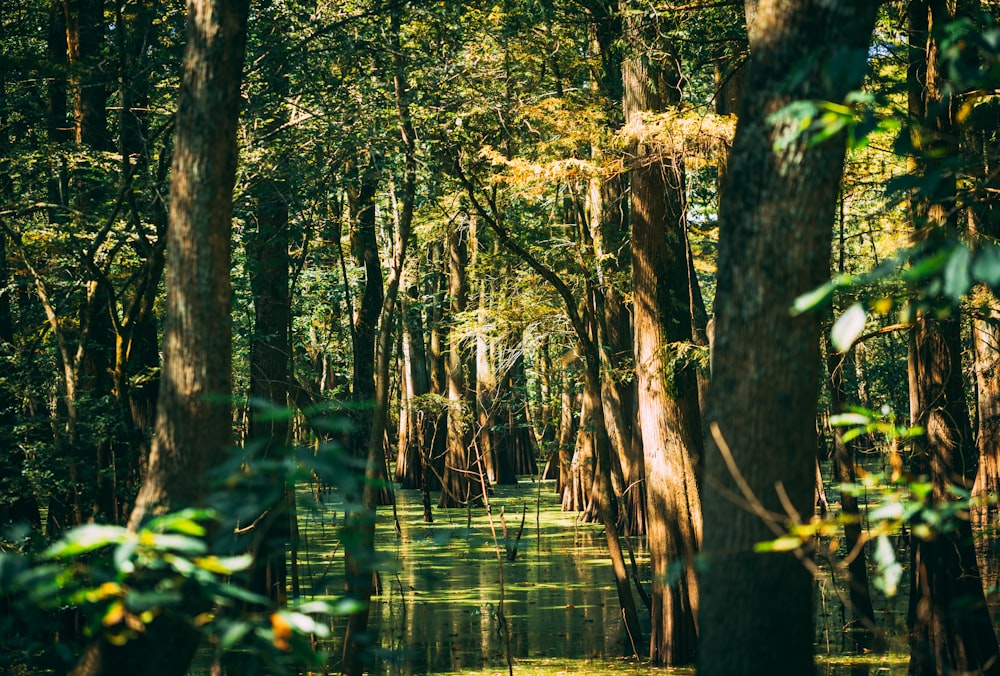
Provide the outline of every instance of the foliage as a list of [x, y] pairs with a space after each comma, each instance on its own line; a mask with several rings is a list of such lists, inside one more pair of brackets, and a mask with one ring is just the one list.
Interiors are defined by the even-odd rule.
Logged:
[[[315, 640], [329, 635], [328, 616], [358, 612], [358, 602], [344, 598], [336, 601], [296, 600], [283, 607], [247, 589], [242, 576], [253, 564], [253, 555], [239, 550], [244, 541], [234, 535], [240, 525], [260, 517], [281, 495], [282, 482], [274, 479], [290, 473], [288, 481], [304, 480], [306, 476], [321, 476], [332, 484], [353, 481], [353, 473], [345, 470], [346, 457], [329, 447], [321, 456], [303, 453], [281, 461], [256, 461], [240, 470], [241, 455], [234, 456], [236, 473], [229, 467], [220, 468], [219, 474], [229, 478], [211, 501], [215, 509], [188, 509], [152, 518], [136, 532], [117, 525], [92, 523], [73, 528], [38, 554], [32, 556], [30, 543], [20, 551], [0, 552], [0, 594], [10, 610], [2, 622], [31, 627], [28, 637], [44, 642], [51, 624], [68, 613], [78, 612], [83, 624], [83, 641], [101, 640], [120, 647], [145, 633], [149, 624], [168, 617], [196, 630], [210, 645], [216, 660], [231, 652], [251, 652], [274, 673], [285, 673], [291, 660], [300, 665], [321, 666], [327, 657], [315, 649]], [[71, 660], [84, 645], [73, 645], [66, 636], [58, 646], [63, 660]], [[312, 423], [322, 428], [324, 411], [317, 411]], [[38, 646], [24, 648], [30, 661]], [[285, 416], [288, 412], [271, 408], [270, 414]]]

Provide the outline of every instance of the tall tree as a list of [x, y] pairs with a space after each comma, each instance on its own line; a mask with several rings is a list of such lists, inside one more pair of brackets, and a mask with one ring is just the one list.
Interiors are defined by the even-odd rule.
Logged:
[[[207, 493], [209, 470], [222, 463], [232, 442], [230, 252], [233, 193], [238, 152], [236, 136], [248, 12], [246, 0], [189, 0], [187, 38], [179, 97], [170, 189], [166, 315], [163, 370], [157, 413], [156, 434], [145, 479], [128, 524], [133, 530], [156, 514], [202, 504]], [[166, 615], [156, 618], [139, 638], [117, 648], [100, 642], [86, 652], [77, 668], [77, 674], [142, 673], [165, 676], [186, 673], [198, 644], [198, 629], [181, 618]]]
[[843, 133], [816, 144], [805, 138], [787, 138], [796, 121], [773, 116], [790, 102], [802, 99], [839, 100], [862, 80], [878, 4], [869, 0], [760, 0], [750, 24], [750, 57], [721, 211], [713, 372], [709, 393], [708, 420], [712, 434], [706, 451], [704, 504], [704, 572], [701, 578], [699, 673], [703, 676], [771, 673], [770, 656], [782, 655], [783, 670], [798, 674], [813, 673], [811, 572], [793, 552], [764, 554], [754, 552], [754, 544], [772, 538], [792, 521], [808, 518], [813, 510], [820, 325], [818, 316], [790, 316], [793, 298], [819, 285], [828, 276], [832, 225], [846, 145]]
[[677, 150], [644, 140], [643, 114], [663, 112], [680, 101], [681, 83], [676, 59], [667, 48], [657, 60], [649, 56], [664, 47], [659, 43], [665, 24], [636, 14], [627, 20], [626, 33], [629, 48], [624, 67], [626, 129], [635, 137], [635, 155], [630, 173], [633, 311], [635, 319], [635, 359], [638, 381], [639, 419], [645, 463], [646, 519], [653, 580], [650, 656], [654, 663], [679, 664], [694, 661], [697, 639], [698, 589], [694, 565], [700, 546], [702, 530], [701, 506], [695, 468], [703, 453], [696, 367], [685, 360], [678, 347], [693, 339], [685, 230], [683, 159]]
[[[987, 607], [975, 553], [971, 523], [960, 517], [950, 528], [926, 538], [914, 537], [911, 549], [912, 572], [908, 623], [910, 632], [910, 675], [919, 676], [949, 672], [1000, 674], [1000, 651]], [[978, 463], [967, 407], [962, 362], [961, 319], [954, 310], [950, 315], [923, 313], [916, 318], [911, 339], [909, 365], [911, 422], [926, 431], [914, 443], [910, 461], [913, 474], [928, 477], [933, 487], [929, 497], [934, 505], [955, 501], [954, 489], [972, 490]], [[959, 213], [954, 207], [957, 188], [954, 175], [942, 164], [945, 157], [958, 155], [958, 138], [954, 112], [957, 103], [946, 86], [940, 42], [946, 28], [957, 19], [956, 4], [945, 0], [917, 0], [908, 4], [909, 56], [907, 79], [909, 113], [913, 122], [911, 168], [921, 175], [935, 178], [936, 191], [911, 199], [912, 215], [918, 238], [926, 239], [958, 233]]]

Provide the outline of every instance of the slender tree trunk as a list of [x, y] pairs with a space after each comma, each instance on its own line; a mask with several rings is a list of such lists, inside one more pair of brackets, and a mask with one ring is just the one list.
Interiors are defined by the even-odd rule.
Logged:
[[[273, 463], [286, 455], [289, 433], [289, 418], [283, 413], [288, 404], [290, 307], [288, 264], [288, 210], [283, 192], [287, 185], [275, 183], [273, 179], [260, 177], [251, 188], [255, 206], [255, 230], [248, 233], [247, 257], [254, 308], [254, 321], [250, 350], [250, 399], [256, 411], [251, 414], [247, 436], [248, 463], [252, 472], [254, 459]], [[254, 527], [252, 551], [255, 559], [250, 587], [254, 592], [280, 603], [286, 596], [286, 556], [293, 529], [291, 520], [295, 517], [288, 501], [292, 498], [282, 476], [259, 477], [268, 484], [267, 494], [260, 496], [264, 510]], [[278, 415], [267, 415], [269, 407], [274, 407]]]
[[[867, 653], [877, 646], [875, 618], [870, 589], [867, 560], [862, 529], [862, 520], [857, 497], [848, 491], [841, 491], [841, 513], [845, 516], [844, 527], [844, 540], [849, 559], [847, 576], [848, 592], [850, 600], [850, 619], [845, 628], [850, 637], [853, 650], [859, 654]], [[842, 428], [836, 428], [833, 435], [833, 458], [835, 480], [841, 484], [854, 484], [857, 480], [855, 469], [855, 441], [844, 441]], [[844, 382], [844, 370], [849, 357], [837, 354], [827, 345], [827, 361], [832, 413], [837, 414], [847, 411], [848, 400]]]
[[[128, 525], [135, 530], [153, 515], [205, 503], [209, 470], [222, 463], [232, 443], [231, 388], [230, 250], [233, 189], [237, 159], [236, 133], [248, 11], [247, 3], [240, 0], [190, 0], [188, 7], [188, 36], [178, 108], [170, 196], [166, 314], [163, 369], [156, 427], [157, 431], [146, 476]], [[76, 674], [120, 674], [176, 675], [186, 673], [199, 641], [199, 633], [188, 623], [163, 615], [147, 625], [145, 633], [120, 648], [97, 642], [85, 653], [76, 670]], [[200, 600], [188, 599], [189, 611], [195, 614], [205, 609]]]
[[[633, 300], [635, 319], [635, 360], [638, 377], [639, 419], [645, 463], [648, 541], [653, 574], [651, 658], [655, 664], [680, 664], [694, 661], [697, 646], [699, 593], [694, 564], [700, 548], [702, 532], [701, 504], [694, 466], [702, 454], [701, 418], [698, 406], [698, 385], [695, 365], [684, 363], [675, 346], [692, 340], [692, 321], [685, 227], [683, 160], [677, 156], [655, 156], [656, 150], [638, 142], [631, 172], [631, 221]], [[649, 52], [662, 46], [654, 43], [662, 25], [634, 17], [627, 22], [626, 33], [630, 49], [624, 68], [626, 120], [637, 139], [642, 137], [642, 114], [648, 111], [661, 112], [680, 99], [679, 75], [669, 54], [660, 64], [649, 63]]]
[[394, 249], [384, 301], [380, 310], [375, 370], [376, 375], [374, 408], [366, 451], [364, 480], [361, 506], [350, 508], [346, 516], [345, 533], [350, 543], [345, 563], [351, 593], [364, 607], [350, 615], [345, 633], [342, 672], [351, 676], [361, 676], [367, 659], [366, 650], [369, 640], [367, 634], [375, 568], [374, 542], [376, 510], [382, 490], [378, 483], [387, 476], [383, 446], [389, 411], [389, 381], [395, 309], [411, 233], [416, 193], [416, 139], [410, 113], [406, 68], [400, 37], [403, 6], [399, 0], [390, 3], [390, 30], [389, 35], [398, 121], [405, 161], [401, 212], [398, 216]]
[[[449, 346], [447, 358], [447, 394], [448, 402], [446, 451], [442, 481], [442, 490], [438, 506], [444, 508], [464, 507], [479, 500], [481, 496], [479, 473], [484, 469], [479, 461], [478, 451], [473, 447], [472, 441], [470, 395], [467, 384], [462, 342], [453, 332], [449, 337]], [[453, 318], [465, 311], [468, 297], [467, 269], [468, 253], [468, 230], [454, 225], [449, 232], [449, 276], [448, 295], [450, 299], [449, 316]]]
[[71, 69], [70, 81], [73, 93], [73, 108], [75, 124], [75, 137], [77, 144], [99, 150], [108, 149], [107, 108], [107, 75], [103, 71], [104, 58], [101, 53], [106, 24], [104, 20], [104, 0], [63, 0], [66, 16], [68, 52]]

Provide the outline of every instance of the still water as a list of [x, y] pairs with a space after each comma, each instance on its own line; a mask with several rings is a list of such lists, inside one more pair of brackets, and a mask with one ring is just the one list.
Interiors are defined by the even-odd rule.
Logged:
[[[519, 674], [694, 673], [691, 669], [653, 669], [635, 657], [623, 629], [602, 527], [577, 522], [574, 514], [561, 511], [551, 483], [540, 485], [523, 480], [520, 487], [498, 487], [491, 501], [495, 544], [486, 510], [435, 510], [435, 524], [423, 523], [419, 491], [397, 491], [396, 519], [391, 507], [379, 507], [375, 548], [380, 552], [381, 594], [373, 600], [370, 623], [372, 647], [370, 673], [393, 675], [440, 673], [507, 674], [507, 630], [514, 671]], [[343, 553], [337, 536], [343, 509], [330, 500], [324, 509], [300, 516], [303, 534], [301, 578], [310, 582], [302, 593], [322, 598], [341, 595]], [[903, 658], [875, 657], [861, 661], [837, 654], [839, 638], [828, 629], [838, 621], [829, 614], [818, 618], [817, 650], [821, 657], [817, 671], [822, 676], [895, 676], [907, 673]], [[509, 542], [515, 539], [524, 510], [527, 518], [514, 562], [507, 560], [500, 509], [506, 514]], [[649, 581], [647, 554], [638, 542], [632, 545], [640, 578]], [[336, 654], [344, 625], [335, 623], [331, 650]], [[775, 674], [782, 674], [779, 655], [775, 655]], [[504, 581], [501, 601], [501, 571]]]

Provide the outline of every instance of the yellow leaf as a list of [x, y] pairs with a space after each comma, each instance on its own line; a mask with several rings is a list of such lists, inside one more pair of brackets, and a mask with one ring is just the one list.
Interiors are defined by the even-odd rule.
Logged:
[[125, 613], [124, 604], [120, 601], [116, 601], [109, 606], [102, 620], [102, 624], [107, 627], [113, 626], [120, 623], [124, 619]]

